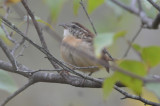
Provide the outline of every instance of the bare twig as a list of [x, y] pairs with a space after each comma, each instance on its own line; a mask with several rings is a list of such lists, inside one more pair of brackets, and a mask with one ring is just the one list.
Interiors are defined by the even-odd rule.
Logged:
[[21, 50], [15, 58], [17, 59], [18, 57], [23, 56], [23, 51], [24, 53], [25, 48], [29, 47], [25, 45], [24, 44]]
[[9, 33], [5, 27], [3, 23], [2, 22], [1, 27], [3, 30], [6, 36], [12, 43], [17, 44], [17, 41], [11, 37]]
[[129, 45], [123, 57], [124, 59], [128, 54], [128, 53], [131, 48], [133, 43], [138, 36], [141, 31], [143, 28], [143, 26], [141, 26], [135, 35], [132, 39], [130, 43], [129, 41]]
[[[1, 23], [1, 27], [4, 32], [6, 36], [12, 43], [17, 44], [17, 41], [11, 37], [9, 33], [5, 27], [3, 23]], [[4, 7], [6, 11], [5, 16], [3, 18], [7, 19], [9, 11], [9, 7]]]
[[8, 58], [12, 64], [13, 67], [16, 71], [17, 69], [18, 68], [15, 60], [13, 56], [6, 45], [5, 44], [0, 38], [0, 46], [4, 52], [5, 54]]
[[[26, 0], [23, 0], [21, 1], [26, 10], [31, 18], [34, 25], [38, 34], [40, 40], [43, 48], [47, 51], [49, 52], [49, 51], [44, 38], [43, 35], [42, 31], [39, 26], [36, 20], [35, 19], [35, 18], [32, 12], [29, 8], [26, 2], [24, 1]], [[49, 60], [54, 68], [58, 68], [58, 64], [57, 66], [54, 61]], [[48, 59], [50, 59], [49, 56]]]
[[136, 9], [131, 8], [131, 7], [126, 5], [119, 1], [115, 0], [111, 0], [111, 1], [121, 7], [125, 10], [135, 14], [138, 15], [139, 15], [138, 9], [134, 8]]
[[160, 13], [158, 13], [156, 17], [153, 21], [152, 26], [154, 29], [157, 29], [160, 23]]
[[143, 11], [141, 0], [137, 0], [138, 8], [139, 8], [139, 12]]
[[83, 0], [81, 0], [80, 3], [83, 8], [83, 9], [86, 14], [86, 15], [89, 20], [89, 22], [90, 22], [95, 34], [97, 35], [97, 32], [93, 23], [88, 13], [87, 12], [87, 11], [83, 3]]
[[43, 49], [44, 47], [47, 51], [48, 49], [46, 43], [44, 39], [42, 31], [39, 26], [32, 12], [29, 8], [26, 2], [24, 1], [26, 0], [23, 0], [21, 1], [26, 10], [31, 18], [35, 27], [41, 42]]
[[140, 17], [143, 24], [144, 23], [145, 24], [147, 28], [154, 28], [152, 26], [152, 22], [153, 20], [147, 17], [145, 13], [141, 11], [140, 13], [139, 10], [140, 9], [134, 8], [133, 8], [124, 4], [120, 1], [116, 0], [111, 0], [111, 1], [125, 10], [130, 12], [131, 13], [132, 13]]
[[146, 0], [150, 3], [160, 12], [160, 6], [159, 6], [154, 2], [151, 0]]
[[[81, 0], [80, 3], [84, 11], [85, 12], [88, 19], [95, 33], [96, 36], [97, 34], [97, 32], [93, 23], [84, 5], [83, 0]], [[105, 54], [106, 54], [113, 60], [114, 60], [107, 50], [105, 48], [104, 50]]]
[[0, 106], [4, 106], [12, 99], [17, 95], [20, 93], [33, 84], [34, 84], [33, 80], [29, 80], [29, 82], [20, 88], [10, 96], [7, 98], [6, 99]]
[[[22, 39], [19, 43], [18, 42], [12, 50], [11, 52], [14, 56], [15, 51], [22, 45], [25, 43], [25, 39], [23, 37]], [[27, 36], [29, 28], [29, 16], [27, 16], [27, 25], [26, 30], [24, 35]], [[23, 47], [22, 49], [24, 49]], [[22, 50], [21, 49], [21, 51], [22, 51]]]
[[131, 3], [131, 7], [134, 8], [136, 7], [137, 1], [138, 0], [132, 0]]
[[139, 96], [133, 95], [132, 95], [128, 93], [116, 86], [114, 86], [114, 90], [115, 89], [126, 97], [122, 98], [124, 99], [129, 98], [133, 99], [138, 100], [148, 105], [156, 106], [160, 106], [160, 103], [156, 103], [145, 99]]

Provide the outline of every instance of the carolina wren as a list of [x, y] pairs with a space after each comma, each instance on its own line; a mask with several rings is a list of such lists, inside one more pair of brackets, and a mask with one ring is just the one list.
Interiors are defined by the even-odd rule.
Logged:
[[[93, 56], [94, 56], [93, 39], [95, 36], [94, 34], [82, 25], [80, 23], [74, 22], [69, 23], [71, 24], [60, 24], [64, 29], [64, 33], [63, 35], [64, 37], [62, 41], [61, 48], [61, 55], [64, 61], [75, 66], [80, 67], [84, 67], [95, 66], [99, 67], [102, 66], [93, 61], [88, 58], [86, 58], [86, 56], [78, 54], [76, 50], [75, 51], [70, 49], [69, 47], [65, 46], [65, 44], [69, 44], [71, 46], [75, 48], [83, 51]], [[109, 64], [109, 61], [112, 61], [113, 59], [105, 49], [102, 52], [102, 54], [101, 59], [105, 60], [106, 64], [110, 65]], [[79, 70], [85, 72], [89, 72], [91, 73], [99, 70], [99, 68], [96, 68], [92, 69], [85, 69]], [[109, 67], [105, 67], [108, 72], [109, 72]]]

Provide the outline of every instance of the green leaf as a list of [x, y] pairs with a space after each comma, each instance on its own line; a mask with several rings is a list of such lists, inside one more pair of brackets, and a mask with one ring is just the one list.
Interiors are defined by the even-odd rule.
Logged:
[[49, 7], [51, 12], [51, 17], [52, 21], [55, 21], [56, 20], [63, 5], [66, 0], [45, 0]]
[[127, 31], [119, 31], [121, 32], [117, 32], [114, 36], [114, 40], [116, 40], [121, 37], [124, 37], [126, 35]]
[[149, 46], [151, 47], [147, 47], [143, 48], [142, 53], [142, 58], [146, 64], [150, 67], [153, 67], [159, 64], [160, 62], [160, 46]]
[[153, 92], [160, 98], [160, 84], [158, 83], [147, 83], [146, 86], [147, 89]]
[[89, 13], [93, 12], [96, 8], [103, 4], [105, 0], [88, 0], [88, 13]]
[[132, 47], [137, 51], [141, 53], [142, 51], [142, 47], [141, 46], [137, 44], [133, 44]]
[[16, 91], [18, 89], [15, 83], [11, 77], [7, 72], [0, 70], [0, 89], [3, 90], [8, 91], [6, 92], [12, 93]]
[[[137, 75], [141, 76], [142, 77], [146, 75], [147, 73], [147, 68], [144, 66], [146, 65], [141, 62], [132, 60], [124, 60], [120, 62], [119, 67], [120, 67], [125, 70]], [[130, 76], [123, 74], [125, 73], [121, 73], [117, 71], [114, 73], [118, 75], [115, 75], [119, 77], [119, 81], [130, 88], [132, 91], [133, 89], [133, 92], [139, 95], [140, 93], [141, 95], [142, 89], [143, 84], [142, 81]]]
[[95, 53], [98, 58], [101, 56], [101, 52], [104, 47], [109, 46], [113, 43], [113, 41], [114, 33], [102, 33], [100, 34], [94, 38], [94, 45]]
[[80, 0], [73, 0], [73, 6], [74, 14], [77, 15], [78, 14], [78, 10], [80, 6], [80, 2], [79, 4]]
[[104, 98], [108, 97], [108, 96], [111, 92], [112, 91], [115, 84], [118, 79], [117, 75], [116, 77], [115, 75], [115, 74], [111, 76], [112, 77], [106, 78], [106, 79], [103, 83], [103, 90]]

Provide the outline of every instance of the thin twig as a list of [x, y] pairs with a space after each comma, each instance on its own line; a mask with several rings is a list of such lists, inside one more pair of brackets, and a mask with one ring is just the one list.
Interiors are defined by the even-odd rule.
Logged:
[[140, 17], [142, 22], [143, 23], [147, 26], [145, 27], [148, 28], [153, 29], [152, 25], [152, 21], [154, 21], [148, 17], [147, 16], [144, 12], [141, 12], [140, 14], [139, 9], [135, 8], [133, 8], [130, 6], [125, 5], [125, 4], [120, 1], [116, 0], [111, 0], [111, 1], [120, 7], [127, 11]]
[[157, 29], [160, 23], [160, 13], [158, 13], [156, 17], [153, 21], [152, 26], [152, 28]]
[[123, 57], [124, 59], [128, 54], [128, 53], [131, 48], [133, 43], [138, 36], [141, 31], [143, 28], [143, 26], [141, 26], [135, 35], [132, 39], [130, 43], [129, 41], [129, 45]]
[[[42, 30], [41, 30], [39, 25], [36, 20], [32, 12], [29, 8], [26, 2], [24, 1], [26, 0], [23, 0], [21, 1], [26, 10], [31, 18], [34, 25], [38, 34], [40, 40], [43, 48], [48, 51], [49, 51], [44, 38], [43, 35]], [[49, 60], [52, 65], [54, 68], [59, 68], [57, 64], [53, 61]], [[49, 59], [49, 57], [47, 58]]]
[[129, 6], [126, 5], [119, 1], [115, 0], [111, 0], [111, 1], [125, 10], [130, 12], [133, 13], [138, 16], [139, 14], [137, 9], [135, 7], [134, 9]]
[[17, 70], [18, 67], [17, 66], [16, 61], [11, 53], [8, 48], [2, 40], [0, 38], [0, 46], [10, 61], [14, 69]]
[[156, 103], [145, 99], [139, 96], [133, 95], [132, 95], [128, 93], [116, 86], [114, 86], [114, 90], [115, 89], [126, 97], [122, 98], [124, 99], [129, 98], [133, 99], [138, 100], [148, 105], [156, 106], [160, 106], [160, 103]]
[[9, 33], [5, 27], [3, 23], [1, 23], [1, 27], [4, 32], [6, 36], [12, 43], [17, 44], [17, 41], [11, 37]]
[[[18, 42], [12, 50], [11, 52], [14, 56], [16, 50], [22, 45], [25, 43], [25, 39], [23, 37], [22, 39], [19, 43]], [[24, 34], [26, 36], [27, 36], [29, 29], [29, 16], [27, 16], [27, 25], [26, 30]], [[22, 49], [23, 49], [23, 48], [22, 47]], [[22, 51], [22, 50], [21, 49], [21, 51]]]
[[132, 0], [131, 3], [131, 7], [134, 8], [136, 7], [137, 1], [138, 0]]
[[29, 47], [25, 45], [24, 44], [21, 50], [15, 58], [17, 59], [18, 57], [23, 56], [23, 51], [24, 53], [25, 48]]
[[44, 47], [47, 51], [48, 49], [46, 43], [44, 39], [42, 31], [39, 26], [32, 12], [29, 8], [26, 2], [24, 1], [26, 0], [22, 0], [21, 2], [25, 8], [32, 20], [37, 32], [41, 42], [43, 49]]
[[[83, 8], [84, 12], [85, 12], [88, 19], [95, 33], [96, 36], [97, 34], [97, 32], [93, 23], [84, 5], [83, 0], [81, 0], [80, 3]], [[105, 54], [107, 54], [113, 62], [113, 60], [114, 60], [107, 50], [105, 48], [104, 50]]]
[[91, 25], [94, 31], [95, 35], [97, 35], [97, 32], [93, 23], [86, 9], [84, 5], [83, 0], [81, 0], [80, 3], [83, 8], [83, 9], [86, 14], [87, 18], [88, 18]]
[[23, 91], [34, 83], [33, 80], [29, 80], [29, 82], [20, 88], [10, 96], [7, 98], [6, 99], [0, 106], [4, 106], [12, 99], [17, 95]]
[[141, 0], [137, 0], [138, 8], [139, 8], [139, 12], [143, 11]]
[[160, 12], [160, 6], [159, 6], [154, 2], [151, 0], [146, 0], [150, 3]]
[[[3, 23], [1, 23], [1, 27], [4, 32], [6, 36], [12, 43], [17, 44], [17, 41], [11, 37], [9, 33], [5, 27]], [[3, 18], [7, 19], [9, 11], [10, 10], [9, 7], [4, 7], [4, 8], [6, 11], [5, 16]]]

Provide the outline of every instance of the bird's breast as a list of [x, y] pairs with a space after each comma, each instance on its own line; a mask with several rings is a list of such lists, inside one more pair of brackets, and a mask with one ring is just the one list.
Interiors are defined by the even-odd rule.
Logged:
[[[76, 66], [79, 67], [97, 66], [97, 64], [85, 56], [80, 54], [79, 52], [78, 54], [78, 50], [83, 50], [85, 52], [91, 54], [89, 55], [94, 55], [92, 46], [91, 46], [87, 43], [82, 41], [81, 39], [77, 39], [71, 36], [72, 37], [64, 37], [63, 42], [62, 40], [61, 51], [61, 55], [64, 61], [71, 64]], [[92, 71], [97, 71], [97, 69], [93, 69], [85, 70], [87, 69], [81, 71], [83, 71], [91, 72]], [[68, 46], [68, 45], [73, 47], [77, 49], [72, 49], [69, 47]]]

